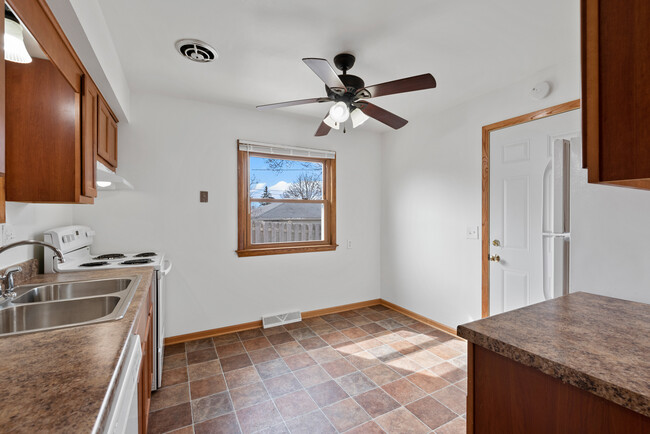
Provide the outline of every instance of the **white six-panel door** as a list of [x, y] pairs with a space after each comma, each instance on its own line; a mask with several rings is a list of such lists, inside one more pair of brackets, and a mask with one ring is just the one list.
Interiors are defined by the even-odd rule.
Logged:
[[490, 138], [490, 232], [489, 236], [491, 261], [490, 266], [490, 315], [496, 314], [521, 307], [544, 300], [542, 244], [544, 173], [552, 157], [554, 140], [576, 136], [580, 128], [580, 112], [576, 110], [492, 132]]

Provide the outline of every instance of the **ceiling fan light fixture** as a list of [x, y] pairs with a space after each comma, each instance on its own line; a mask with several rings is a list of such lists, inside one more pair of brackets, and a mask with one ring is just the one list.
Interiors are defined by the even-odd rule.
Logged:
[[352, 123], [353, 128], [355, 128], [361, 125], [369, 119], [369, 117], [358, 108], [357, 108], [351, 112], [350, 116]]
[[23, 39], [23, 28], [15, 16], [9, 9], [5, 8], [5, 22], [4, 45], [4, 56], [5, 60], [17, 63], [22, 63], [24, 64], [32, 62], [32, 59], [28, 52]]
[[334, 121], [330, 115], [328, 115], [323, 121], [326, 125], [333, 129], [337, 129], [337, 131], [340, 127], [340, 125], [338, 122]]
[[329, 116], [334, 122], [341, 123], [345, 122], [350, 116], [350, 111], [346, 103], [342, 101], [339, 101], [330, 108], [329, 112]]

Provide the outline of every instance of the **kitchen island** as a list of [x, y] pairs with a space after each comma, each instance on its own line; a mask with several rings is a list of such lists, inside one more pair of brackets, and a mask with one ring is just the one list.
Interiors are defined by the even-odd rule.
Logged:
[[467, 420], [468, 433], [633, 433], [650, 432], [650, 305], [579, 292], [459, 326], [458, 335], [468, 340], [468, 387]]
[[124, 316], [118, 320], [44, 331], [0, 337], [0, 350], [2, 369], [0, 381], [0, 431], [33, 433], [40, 432], [55, 432], [78, 433], [102, 432], [106, 426], [107, 412], [115, 397], [115, 376], [122, 368], [123, 355], [130, 335], [137, 332], [142, 310], [149, 310], [149, 290], [152, 280], [153, 267], [36, 275], [23, 282], [23, 285], [58, 283], [85, 280], [127, 278], [139, 278], [139, 283]]

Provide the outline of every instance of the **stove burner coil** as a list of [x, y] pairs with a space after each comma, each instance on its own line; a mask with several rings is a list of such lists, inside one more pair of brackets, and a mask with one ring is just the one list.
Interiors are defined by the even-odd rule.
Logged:
[[111, 254], [106, 254], [100, 255], [92, 259], [98, 260], [115, 259], [119, 259], [127, 257], [123, 254], [119, 253], [109, 253]]
[[98, 262], [91, 262], [85, 263], [78, 265], [81, 267], [95, 267], [109, 265], [109, 263], [105, 261], [100, 261]]
[[154, 252], [143, 252], [145, 253], [140, 253], [135, 255], [135, 257], [140, 258], [150, 257], [158, 255]]
[[135, 259], [133, 260], [129, 260], [121, 262], [120, 265], [134, 265], [145, 264], [153, 262], [153, 260], [151, 259]]

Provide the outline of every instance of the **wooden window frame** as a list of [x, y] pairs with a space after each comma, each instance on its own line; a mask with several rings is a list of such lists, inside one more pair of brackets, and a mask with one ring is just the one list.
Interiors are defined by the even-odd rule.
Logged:
[[[238, 248], [236, 252], [239, 257], [243, 257], [282, 254], [333, 251], [338, 247], [336, 240], [336, 158], [328, 158], [295, 157], [239, 150], [239, 141], [237, 145], [238, 165]], [[249, 168], [250, 157], [259, 157], [289, 160], [314, 162], [323, 164], [323, 200], [278, 199], [251, 199], [249, 188], [250, 166]], [[251, 244], [251, 219], [250, 206], [251, 202], [263, 202], [301, 203], [322, 203], [324, 207], [324, 239], [320, 241], [311, 241], [255, 244]]]

